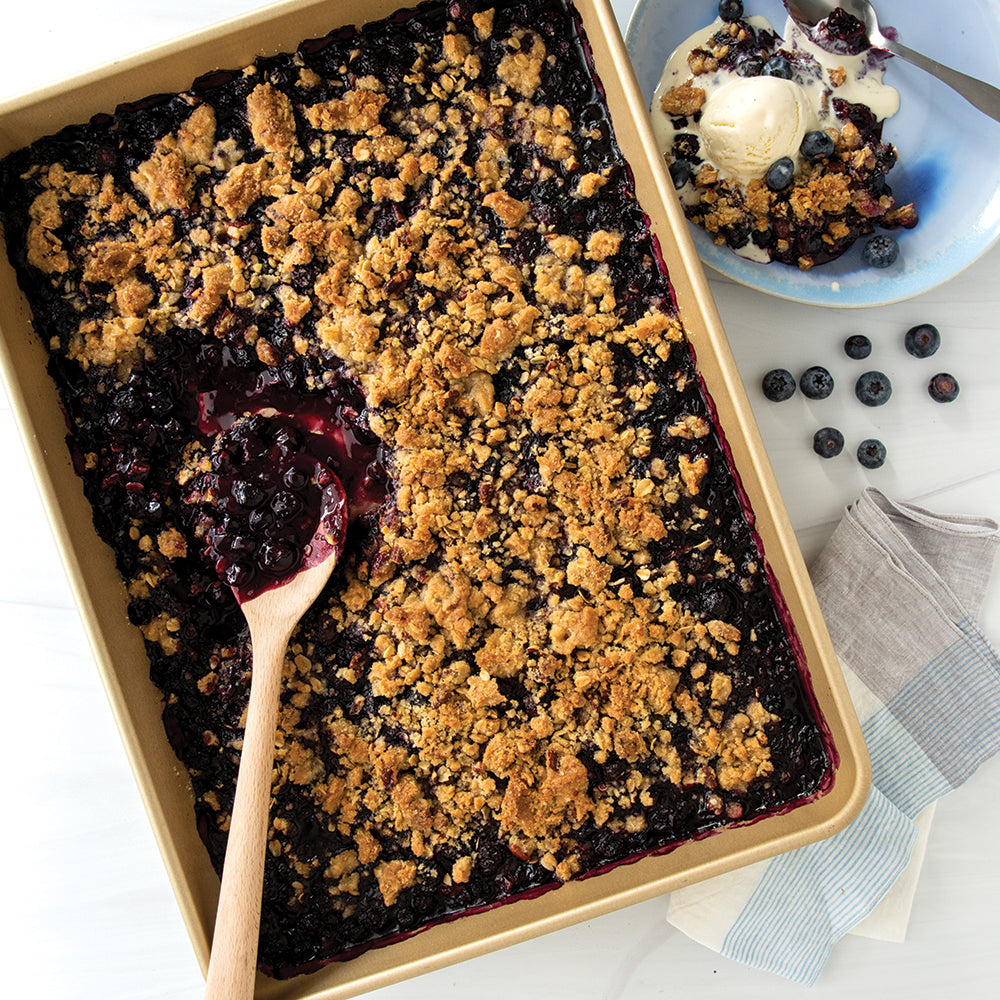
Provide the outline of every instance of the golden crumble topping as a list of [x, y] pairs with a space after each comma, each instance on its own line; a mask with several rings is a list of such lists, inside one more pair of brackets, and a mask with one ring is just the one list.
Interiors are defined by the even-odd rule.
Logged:
[[699, 111], [705, 102], [706, 96], [705, 90], [686, 83], [672, 88], [661, 97], [661, 110], [670, 115], [692, 115]]

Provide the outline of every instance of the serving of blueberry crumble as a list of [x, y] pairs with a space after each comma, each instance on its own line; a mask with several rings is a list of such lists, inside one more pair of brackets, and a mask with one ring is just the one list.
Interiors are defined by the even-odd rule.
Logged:
[[[776, 261], [806, 270], [838, 258], [862, 236], [878, 229], [912, 228], [919, 221], [913, 204], [897, 204], [886, 178], [898, 159], [894, 146], [882, 139], [884, 121], [898, 110], [899, 94], [881, 81], [886, 56], [869, 48], [862, 23], [839, 7], [813, 29], [805, 29], [789, 18], [783, 34], [778, 34], [762, 16], [744, 16], [742, 3], [721, 3], [717, 21], [680, 44], [668, 60], [651, 105], [653, 125], [687, 217], [740, 256], [763, 263]], [[893, 238], [880, 234], [867, 244], [865, 259], [871, 266], [886, 267], [895, 261]]]
[[248, 634], [233, 592], [263, 587], [305, 559], [303, 509], [321, 502], [332, 542], [345, 548], [328, 586], [291, 638], [278, 726], [259, 957], [263, 970], [283, 978], [463, 914], [531, 894], [803, 801], [822, 790], [832, 768], [789, 625], [615, 135], [574, 9], [560, 0], [530, 0], [495, 6], [462, 0], [424, 5], [359, 29], [345, 28], [239, 70], [206, 74], [184, 92], [125, 105], [10, 154], [0, 168], [0, 222], [66, 411], [72, 458], [128, 591], [128, 615], [144, 637], [169, 739], [192, 778], [197, 826], [217, 869], [222, 866], [249, 686]]

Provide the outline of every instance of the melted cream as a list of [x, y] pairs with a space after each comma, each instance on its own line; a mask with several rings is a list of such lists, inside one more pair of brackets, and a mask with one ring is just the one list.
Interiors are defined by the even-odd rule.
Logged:
[[[832, 53], [819, 47], [801, 26], [790, 18], [786, 21], [784, 37], [788, 49], [802, 52], [813, 57], [823, 69], [823, 76], [810, 84], [815, 93], [814, 102], [823, 103], [833, 97], [841, 98], [851, 103], [865, 104], [879, 121], [893, 116], [899, 109], [900, 101], [898, 91], [883, 82], [883, 69], [872, 64], [867, 50], [855, 56]], [[835, 71], [842, 67], [846, 73], [846, 80], [836, 88], [829, 85], [829, 71]], [[836, 122], [831, 109], [826, 117], [832, 122]]]

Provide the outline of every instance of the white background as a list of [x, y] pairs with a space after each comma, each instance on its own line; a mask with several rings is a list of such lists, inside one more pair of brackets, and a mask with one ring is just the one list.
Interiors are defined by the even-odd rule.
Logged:
[[[4, 995], [67, 1000], [191, 1000], [202, 995], [202, 981], [99, 683], [5, 400], [0, 396], [0, 522], [6, 529], [0, 572], [0, 626], [5, 660], [0, 688], [7, 724], [0, 847], [5, 925], [2, 938]], [[711, 283], [800, 542], [808, 560], [826, 540], [842, 509], [867, 482], [940, 511], [1000, 516], [1000, 422], [996, 411], [1000, 379], [1000, 249], [996, 249], [941, 289], [904, 304], [850, 312], [782, 303], [715, 277]], [[421, 1000], [568, 997], [597, 1000], [685, 997], [783, 1000], [789, 998], [996, 996], [994, 955], [1000, 935], [1000, 870], [994, 846], [1000, 823], [1000, 762], [993, 760], [939, 804], [906, 943], [896, 945], [851, 936], [840, 942], [818, 985], [809, 990], [736, 965], [693, 943], [664, 922], [666, 903], [660, 899], [372, 994], [380, 1000]], [[52, 0], [44, 5], [8, 0], [3, 21], [0, 100], [256, 6], [251, 0], [110, 1]], [[840, 379], [838, 393], [818, 404], [797, 397], [780, 407], [766, 402], [758, 390], [762, 372], [779, 365], [798, 372], [818, 362]], [[848, 390], [857, 367], [840, 350], [845, 336], [862, 331], [876, 343], [870, 365], [888, 372], [897, 389], [890, 406], [866, 412]], [[890, 447], [886, 468], [866, 475], [849, 454], [824, 464], [809, 450], [812, 431], [825, 423], [841, 427], [850, 441], [877, 435]], [[944, 334], [936, 358], [919, 362], [902, 351], [902, 333], [921, 320], [935, 323]], [[931, 403], [922, 386], [936, 370], [950, 370], [963, 385], [959, 401], [946, 407]], [[994, 579], [982, 620], [989, 637], [1000, 643], [1000, 581]], [[632, 0], [614, 3], [624, 27]], [[705, 1], [707, 23], [715, 13], [711, 0]]]

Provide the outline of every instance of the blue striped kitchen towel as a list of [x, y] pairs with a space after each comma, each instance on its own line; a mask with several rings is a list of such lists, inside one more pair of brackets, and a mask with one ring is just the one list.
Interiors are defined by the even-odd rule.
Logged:
[[[914, 846], [936, 799], [965, 781], [981, 763], [1000, 750], [1000, 657], [976, 623], [1000, 540], [997, 523], [987, 518], [939, 515], [868, 489], [850, 506], [810, 573], [873, 760], [873, 788], [859, 816], [843, 832], [823, 841], [673, 893], [666, 918], [692, 938], [731, 958], [804, 984], [814, 983], [837, 940], [864, 920], [869, 925], [882, 909], [907, 917], [912, 896]], [[898, 897], [895, 907], [887, 906], [894, 891]]]

